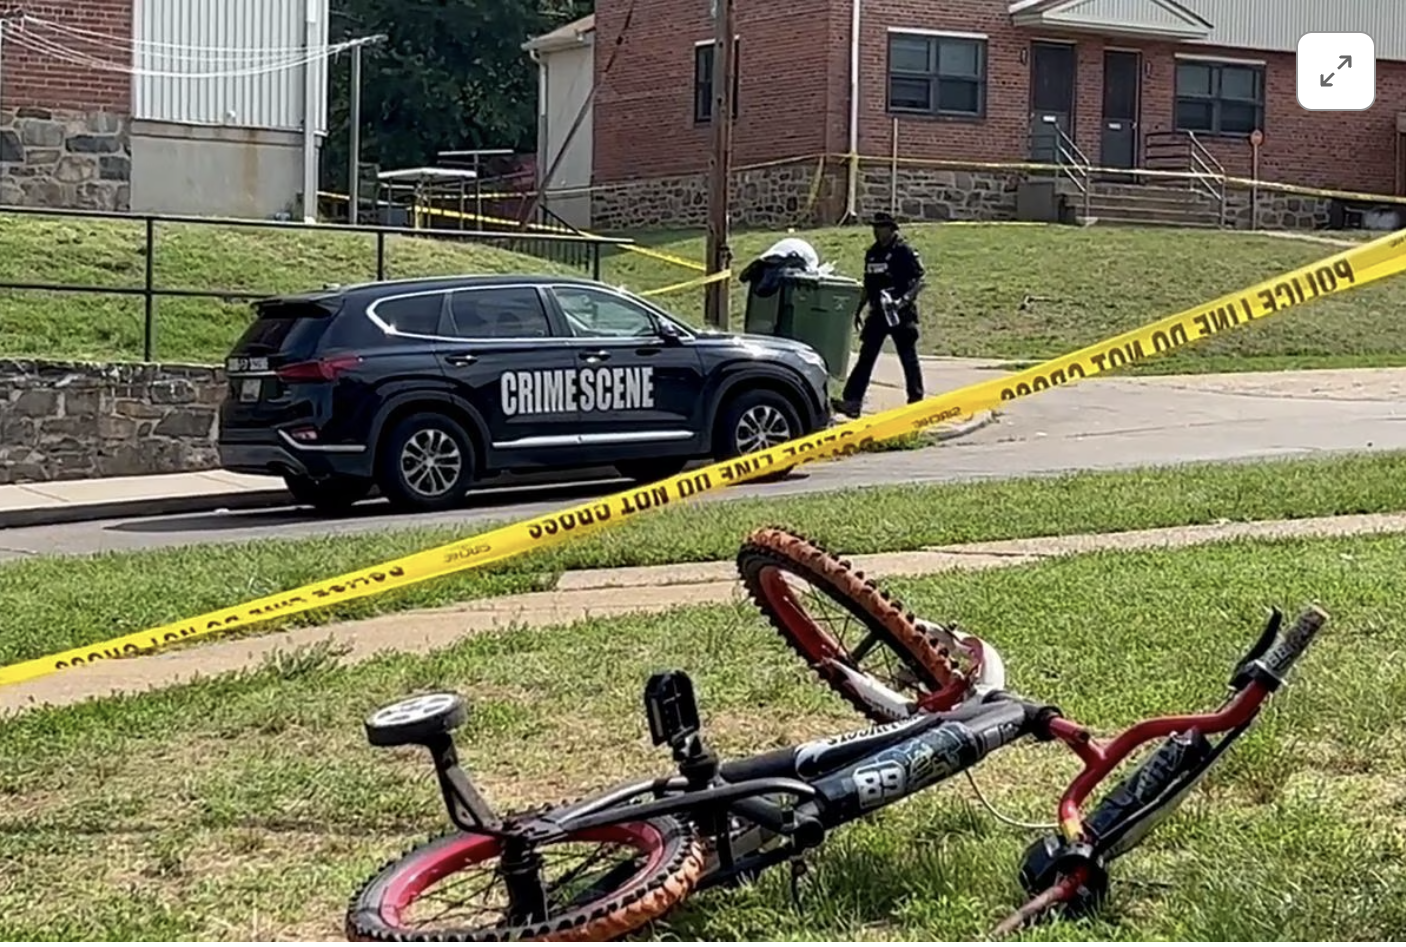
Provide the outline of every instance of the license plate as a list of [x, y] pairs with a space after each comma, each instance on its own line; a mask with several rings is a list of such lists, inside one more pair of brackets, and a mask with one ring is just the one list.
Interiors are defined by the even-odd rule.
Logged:
[[261, 379], [254, 378], [241, 380], [239, 391], [239, 400], [244, 403], [253, 402], [258, 400], [261, 393], [262, 383]]
[[227, 371], [232, 373], [239, 372], [260, 372], [267, 371], [269, 367], [269, 361], [267, 357], [232, 357], [227, 359]]

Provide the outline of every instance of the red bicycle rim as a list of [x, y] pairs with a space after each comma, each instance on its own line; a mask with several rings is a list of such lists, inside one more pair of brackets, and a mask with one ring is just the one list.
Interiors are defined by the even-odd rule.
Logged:
[[822, 664], [831, 660], [847, 658], [848, 653], [842, 643], [818, 625], [796, 599], [795, 590], [786, 579], [784, 571], [771, 565], [760, 570], [759, 579], [777, 616], [787, 627], [794, 641], [803, 647], [809, 660], [815, 664]]
[[[500, 854], [501, 841], [485, 835], [464, 834], [453, 839], [450, 843], [428, 849], [414, 861], [403, 864], [400, 872], [387, 883], [380, 910], [383, 922], [392, 928], [404, 929], [403, 917], [406, 910], [437, 882], [471, 865], [484, 863]], [[627, 846], [649, 856], [647, 863], [619, 889], [624, 890], [635, 885], [662, 866], [665, 852], [664, 840], [656, 829], [648, 823], [622, 823], [583, 830], [568, 837], [563, 841], [613, 843]], [[572, 910], [590, 910], [592, 904], [576, 906]]]

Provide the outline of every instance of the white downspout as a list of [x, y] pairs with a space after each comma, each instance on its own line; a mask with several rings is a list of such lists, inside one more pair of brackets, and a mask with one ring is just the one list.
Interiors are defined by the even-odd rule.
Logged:
[[857, 196], [859, 172], [859, 157], [858, 153], [860, 88], [859, 79], [861, 44], [860, 40], [861, 0], [851, 0], [850, 72], [849, 81], [849, 115], [848, 148], [849, 165], [847, 199], [845, 219], [849, 220], [857, 217]]
[[550, 152], [548, 137], [548, 83], [546, 71], [546, 64], [537, 48], [530, 48], [528, 52], [531, 59], [538, 67], [538, 113], [537, 118], [538, 140], [536, 163], [536, 187], [539, 197], [547, 184], [542, 177], [546, 169], [546, 159]]
[[316, 131], [318, 112], [319, 70], [325, 58], [315, 61], [314, 54], [326, 41], [318, 42], [319, 14], [319, 0], [306, 0], [304, 14], [304, 55], [307, 60], [304, 67], [302, 150], [303, 166], [302, 174], [303, 212], [304, 223], [317, 223], [318, 192], [318, 145]]

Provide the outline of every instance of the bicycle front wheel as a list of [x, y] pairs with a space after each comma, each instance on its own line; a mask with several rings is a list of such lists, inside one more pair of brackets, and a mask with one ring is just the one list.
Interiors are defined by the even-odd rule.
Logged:
[[691, 892], [703, 872], [705, 857], [702, 839], [674, 818], [662, 817], [583, 830], [534, 848], [547, 905], [547, 916], [530, 924], [511, 922], [506, 884], [501, 867], [502, 841], [483, 834], [455, 832], [421, 844], [387, 865], [363, 886], [349, 906], [345, 931], [352, 941], [605, 941], [638, 930], [667, 913]]
[[900, 719], [896, 710], [863, 690], [844, 669], [866, 676], [931, 711], [949, 710], [968, 695], [970, 683], [960, 660], [951, 649], [934, 642], [902, 605], [856, 569], [814, 542], [776, 526], [756, 530], [740, 548], [736, 565], [750, 597], [790, 646], [830, 688], [876, 724]]

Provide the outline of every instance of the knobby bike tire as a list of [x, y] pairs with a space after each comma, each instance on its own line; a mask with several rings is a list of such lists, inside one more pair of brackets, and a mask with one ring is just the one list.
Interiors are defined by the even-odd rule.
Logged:
[[817, 543], [778, 526], [756, 530], [740, 548], [736, 565], [750, 597], [785, 641], [830, 688], [874, 723], [892, 722], [893, 716], [867, 701], [826, 658], [837, 658], [850, 664], [847, 650], [825, 647], [817, 636], [833, 639], [810, 620], [810, 629], [794, 614], [800, 607], [786, 600], [773, 579], [777, 570], [793, 573], [846, 609], [880, 640], [933, 695], [951, 690], [952, 704], [962, 696], [964, 683], [956, 678], [950, 653], [930, 640], [900, 603], [850, 563], [833, 555]]
[[433, 884], [461, 870], [487, 860], [467, 861], [472, 848], [490, 852], [497, 843], [485, 836], [455, 831], [419, 844], [384, 865], [350, 901], [345, 930], [349, 940], [392, 942], [576, 941], [606, 941], [636, 931], [666, 914], [690, 894], [704, 871], [706, 853], [704, 842], [694, 831], [675, 818], [667, 816], [603, 826], [568, 837], [562, 841], [620, 841], [623, 836], [650, 862], [619, 888], [582, 907], [570, 909], [539, 924], [418, 931], [405, 926], [400, 914]]

